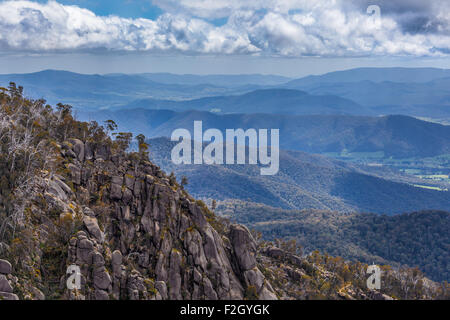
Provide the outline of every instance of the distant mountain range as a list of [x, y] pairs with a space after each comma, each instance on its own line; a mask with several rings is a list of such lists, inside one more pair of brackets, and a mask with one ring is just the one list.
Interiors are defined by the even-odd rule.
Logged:
[[149, 139], [151, 159], [167, 172], [173, 172], [179, 177], [186, 176], [189, 181], [187, 188], [194, 195], [199, 198], [224, 200], [235, 199], [254, 202], [287, 209], [311, 209], [330, 210], [342, 212], [368, 212], [394, 214], [416, 210], [433, 209], [449, 210], [450, 206], [450, 192], [429, 190], [416, 187], [396, 180], [395, 173], [391, 173], [390, 178], [377, 176], [353, 165], [319, 156], [300, 152], [280, 151], [280, 169], [278, 174], [274, 176], [261, 176], [257, 166], [247, 165], [175, 165], [171, 162], [170, 153], [176, 142], [172, 142], [167, 138]]
[[[153, 81], [149, 75], [129, 75], [121, 74], [99, 75], [87, 75], [64, 71], [48, 70], [29, 74], [12, 74], [0, 75], [0, 86], [7, 86], [11, 81], [26, 88], [24, 93], [34, 98], [44, 98], [52, 104], [60, 102], [71, 104], [78, 109], [95, 109], [108, 108], [113, 106], [122, 105], [141, 98], [174, 99], [187, 99], [226, 94], [234, 94], [246, 92], [258, 89], [259, 85], [251, 83], [245, 84], [243, 88], [237, 88], [230, 86], [218, 86], [214, 84], [204, 83], [204, 84], [179, 81], [172, 83], [161, 83]], [[275, 77], [253, 75], [249, 80], [264, 83], [266, 78], [271, 79]], [[223, 75], [223, 82], [227, 81]]]
[[312, 153], [349, 152], [382, 152], [385, 157], [407, 158], [412, 157], [426, 157], [444, 154], [450, 154], [450, 126], [432, 123], [405, 116], [368, 117], [354, 116], [333, 116], [329, 115], [311, 116], [274, 115], [262, 114], [234, 114], [220, 115], [208, 112], [194, 111], [177, 112], [165, 110], [126, 109], [117, 111], [85, 112], [78, 112], [78, 117], [84, 121], [96, 120], [100, 122], [111, 119], [119, 124], [120, 130], [145, 134], [148, 138], [164, 136], [170, 137], [174, 129], [185, 128], [192, 132], [194, 120], [203, 120], [203, 129], [216, 128], [224, 131], [228, 128], [280, 129], [280, 145], [282, 149], [303, 151]]
[[427, 117], [450, 118], [450, 70], [424, 68], [423, 69], [392, 68], [388, 69], [364, 68], [326, 74], [321, 76], [311, 76], [289, 82], [281, 86], [290, 89], [303, 90], [314, 95], [334, 95], [351, 100], [363, 106], [370, 107], [375, 114], [402, 114]]
[[310, 76], [294, 80], [284, 77], [269, 75], [179, 75], [162, 73], [132, 74], [83, 75], [70, 72], [49, 70], [28, 74], [0, 75], [0, 85], [7, 86], [10, 80], [26, 87], [26, 94], [36, 98], [44, 97], [52, 104], [59, 102], [71, 104], [79, 110], [91, 109], [130, 108], [167, 109], [180, 111], [193, 109], [226, 113], [242, 112], [249, 113], [260, 112], [286, 114], [329, 114], [374, 115], [400, 114], [437, 119], [450, 119], [450, 70], [426, 68], [360, 68], [317, 76]]
[[167, 84], [199, 85], [206, 84], [223, 87], [235, 87], [251, 85], [268, 86], [274, 86], [286, 83], [292, 80], [291, 78], [281, 76], [273, 75], [250, 74], [232, 75], [204, 75], [182, 74], [158, 73], [145, 73], [136, 75], [157, 82]]
[[338, 82], [348, 83], [366, 81], [370, 81], [377, 83], [389, 81], [403, 83], [424, 83], [443, 78], [447, 78], [450, 77], [450, 69], [426, 68], [357, 68], [348, 70], [332, 72], [321, 75], [313, 75], [293, 80], [287, 83], [288, 86], [298, 86], [302, 87], [307, 86], [314, 86], [329, 83], [340, 83]]
[[233, 113], [265, 113], [299, 115], [372, 115], [376, 114], [370, 108], [361, 106], [350, 100], [333, 95], [312, 95], [303, 91], [287, 89], [266, 89], [264, 90], [258, 90], [240, 95], [209, 97], [184, 101], [177, 101], [150, 99], [145, 99], [134, 101], [126, 105], [115, 108], [120, 110], [140, 108], [147, 109], [164, 109], [178, 111], [196, 110], [205, 111], [212, 111], [216, 113], [226, 114]]

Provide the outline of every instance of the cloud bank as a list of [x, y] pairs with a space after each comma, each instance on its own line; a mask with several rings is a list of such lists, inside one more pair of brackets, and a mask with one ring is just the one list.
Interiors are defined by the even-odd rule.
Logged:
[[[155, 20], [143, 19], [129, 19], [116, 16], [97, 16], [91, 11], [76, 6], [62, 5], [55, 1], [42, 4], [30, 1], [0, 1], [0, 52], [75, 52], [106, 51], [119, 52], [136, 51], [160, 53], [170, 52], [188, 54], [237, 54], [290, 57], [316, 56], [325, 57], [390, 56], [447, 56], [450, 52], [450, 5], [448, 1], [438, 0], [431, 3], [413, 0], [377, 1], [381, 8], [381, 17], [371, 16], [365, 11], [372, 1], [360, 0], [254, 0], [244, 2], [240, 0], [153, 0], [154, 4], [162, 8], [166, 12]], [[227, 23], [217, 26], [210, 21], [217, 18], [225, 18]]]

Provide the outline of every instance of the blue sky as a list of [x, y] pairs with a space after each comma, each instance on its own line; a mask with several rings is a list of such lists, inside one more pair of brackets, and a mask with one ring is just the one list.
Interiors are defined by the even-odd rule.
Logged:
[[[126, 18], [144, 18], [154, 20], [164, 13], [164, 10], [153, 4], [151, 0], [77, 0], [59, 0], [58, 2], [65, 5], [74, 5], [91, 10], [91, 11], [100, 16], [115, 15]], [[211, 19], [207, 18], [205, 19], [217, 26], [225, 24], [227, 20], [226, 16], [221, 18], [213, 18]], [[48, 0], [39, 0], [35, 2], [47, 3]]]
[[[117, 15], [126, 18], [145, 18], [154, 20], [163, 13], [163, 10], [152, 4], [152, 1], [132, 0], [59, 0], [58, 2], [65, 5], [74, 5], [91, 10], [96, 14], [100, 16]], [[47, 0], [39, 0], [35, 2], [47, 3]]]
[[[364, 66], [430, 66], [448, 68], [450, 49], [450, 2], [445, 0], [426, 1], [416, 0], [334, 0], [254, 0], [250, 1], [232, 0], [57, 0], [0, 0], [0, 73], [29, 72], [52, 68], [88, 73], [127, 72], [225, 73], [270, 73], [294, 76]], [[373, 15], [366, 10], [374, 3], [378, 5], [380, 14]]]

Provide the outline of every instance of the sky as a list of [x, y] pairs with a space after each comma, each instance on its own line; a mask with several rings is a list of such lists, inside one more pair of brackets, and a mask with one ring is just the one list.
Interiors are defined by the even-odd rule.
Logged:
[[419, 0], [260, 0], [245, 1], [235, 0], [55, 0], [48, 1], [0, 0], [0, 73], [19, 73], [39, 71], [45, 69], [61, 69], [84, 73], [113, 73], [165, 72], [202, 74], [223, 73], [250, 73], [279, 74], [293, 77], [366, 66], [438, 67], [450, 69], [450, 1], [444, 0], [425, 1]]

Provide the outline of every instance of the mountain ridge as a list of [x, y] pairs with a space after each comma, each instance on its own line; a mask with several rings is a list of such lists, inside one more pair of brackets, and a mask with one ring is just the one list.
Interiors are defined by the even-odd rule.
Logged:
[[387, 116], [383, 117], [319, 115], [315, 116], [304, 116], [256, 114], [229, 114], [223, 115], [202, 111], [193, 111], [177, 112], [165, 110], [126, 109], [128, 110], [93, 112], [77, 112], [77, 116], [82, 120], [89, 121], [94, 119], [100, 122], [110, 119], [115, 120], [122, 130], [143, 133], [149, 138], [163, 136], [170, 137], [174, 129], [184, 128], [192, 132], [194, 121], [203, 121], [203, 128], [216, 128], [223, 131], [228, 128], [280, 129], [280, 145], [281, 149], [303, 151], [312, 153], [347, 152], [383, 152], [385, 157], [403, 158], [433, 156], [444, 154], [450, 154], [450, 126], [432, 123], [407, 116]]
[[374, 113], [369, 109], [359, 105], [350, 100], [331, 95], [312, 95], [304, 91], [289, 89], [262, 89], [238, 95], [207, 97], [198, 99], [183, 101], [158, 100], [152, 99], [145, 99], [134, 101], [126, 105], [116, 107], [112, 110], [123, 109], [134, 109], [138, 108], [151, 109], [166, 109], [176, 111], [186, 111], [190, 110], [207, 111], [217, 110], [214, 113], [267, 113], [301, 115], [324, 115], [328, 114], [337, 115], [341, 114], [354, 115], [371, 115]]
[[432, 209], [448, 210], [450, 206], [450, 192], [420, 189], [403, 181], [395, 181], [389, 180], [385, 177], [376, 176], [350, 164], [317, 155], [281, 150], [280, 154], [279, 171], [275, 176], [260, 176], [258, 166], [248, 165], [174, 165], [171, 161], [171, 151], [177, 142], [172, 142], [167, 138], [157, 138], [148, 140], [152, 150], [150, 158], [167, 172], [173, 172], [178, 176], [186, 176], [190, 182], [186, 188], [198, 198], [223, 200], [232, 199], [262, 203], [270, 206], [287, 209], [308, 209], [331, 210], [342, 212], [369, 212], [382, 213], [390, 215], [410, 211]]
[[[195, 81], [189, 80], [192, 75], [169, 75], [171, 79], [164, 79], [157, 83], [158, 77], [139, 74], [86, 75], [73, 73], [67, 71], [47, 70], [30, 74], [0, 74], [0, 85], [7, 86], [10, 80], [27, 87], [27, 95], [36, 98], [45, 97], [52, 105], [63, 101], [80, 110], [108, 109], [139, 102], [143, 99], [163, 100], [178, 101], [198, 99], [209, 97], [217, 97], [242, 95], [257, 90], [280, 90], [284, 89], [303, 90], [314, 96], [328, 96], [329, 104], [340, 104], [347, 115], [353, 113], [371, 115], [402, 114], [419, 117], [426, 117], [436, 119], [450, 119], [449, 102], [449, 80], [450, 74], [447, 69], [417, 68], [360, 68], [314, 76], [305, 77], [285, 83], [283, 79], [268, 75], [226, 76], [229, 80], [221, 80], [219, 75], [200, 76], [194, 75]], [[327, 115], [334, 109], [315, 99], [303, 104], [305, 108], [310, 104], [319, 103]], [[273, 103], [270, 112], [280, 112], [282, 106]], [[264, 105], [266, 98], [254, 101]], [[316, 114], [322, 111], [309, 108]], [[334, 108], [335, 113], [344, 113], [338, 109]], [[275, 101], [276, 96], [269, 98]]]
[[295, 79], [286, 84], [289, 85], [302, 85], [320, 82], [324, 83], [329, 82], [347, 82], [350, 80], [357, 82], [368, 80], [375, 82], [391, 81], [394, 82], [426, 82], [442, 78], [450, 77], [450, 69], [430, 68], [407, 68], [397, 67], [385, 68], [367, 67], [365, 68], [356, 68], [326, 73], [319, 75], [312, 75]]

